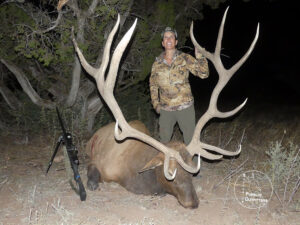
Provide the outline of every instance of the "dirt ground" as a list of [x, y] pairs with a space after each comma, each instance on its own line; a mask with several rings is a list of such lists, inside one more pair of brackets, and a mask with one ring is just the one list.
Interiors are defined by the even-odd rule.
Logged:
[[[87, 199], [83, 203], [71, 188], [67, 180], [63, 161], [55, 162], [47, 175], [44, 174], [53, 150], [53, 137], [46, 141], [41, 137], [32, 137], [25, 139], [21, 136], [17, 138], [10, 136], [1, 137], [0, 144], [0, 197], [1, 201], [0, 208], [0, 225], [19, 224], [80, 224], [123, 225], [136, 224], [140, 225], [161, 224], [179, 225], [192, 224], [217, 225], [300, 225], [300, 212], [288, 210], [285, 212], [281, 212], [279, 202], [274, 193], [266, 206], [250, 209], [239, 203], [234, 192], [238, 177], [245, 171], [259, 168], [257, 162], [260, 156], [255, 153], [259, 148], [260, 143], [255, 134], [248, 135], [243, 142], [243, 150], [240, 157], [236, 159], [226, 159], [215, 163], [202, 161], [201, 172], [193, 180], [199, 199], [199, 207], [195, 209], [186, 209], [179, 205], [175, 197], [170, 195], [160, 196], [148, 196], [132, 194], [117, 184], [113, 183], [101, 183], [99, 189], [93, 192], [87, 190]], [[88, 160], [82, 153], [80, 159], [80, 171], [85, 186], [87, 181], [86, 172], [86, 167]], [[265, 126], [270, 135], [274, 135], [274, 126], [270, 127]], [[238, 128], [240, 136], [242, 130]], [[252, 127], [249, 125], [249, 133]]]

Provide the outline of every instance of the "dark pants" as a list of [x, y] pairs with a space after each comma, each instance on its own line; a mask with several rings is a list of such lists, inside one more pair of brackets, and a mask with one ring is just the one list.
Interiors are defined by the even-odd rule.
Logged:
[[189, 144], [192, 138], [194, 132], [195, 126], [195, 112], [194, 105], [191, 106], [185, 109], [178, 111], [169, 111], [161, 110], [160, 113], [159, 121], [160, 131], [159, 129], [160, 135], [160, 141], [163, 143], [168, 143], [171, 139], [173, 133], [173, 129], [176, 122], [178, 123], [179, 127], [183, 134], [184, 142], [186, 145]]

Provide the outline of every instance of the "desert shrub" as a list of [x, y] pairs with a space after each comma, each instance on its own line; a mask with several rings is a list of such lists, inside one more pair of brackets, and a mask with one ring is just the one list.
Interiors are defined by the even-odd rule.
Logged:
[[286, 209], [287, 207], [291, 207], [291, 204], [300, 185], [300, 162], [299, 158], [300, 150], [298, 146], [291, 142], [289, 142], [287, 146], [283, 146], [281, 141], [275, 141], [277, 142], [272, 142], [269, 149], [266, 153], [268, 155], [268, 159], [265, 163], [266, 172], [269, 176], [272, 182], [275, 193], [280, 202], [283, 209]]

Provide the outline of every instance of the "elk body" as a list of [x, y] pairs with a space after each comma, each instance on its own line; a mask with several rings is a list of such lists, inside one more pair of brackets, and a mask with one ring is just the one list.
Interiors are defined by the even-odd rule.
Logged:
[[[92, 137], [89, 141], [86, 148], [87, 152], [91, 159], [88, 168], [88, 181], [87, 185], [90, 190], [94, 190], [98, 187], [98, 183], [103, 181], [108, 182], [114, 182], [118, 183], [124, 187], [129, 191], [138, 194], [152, 195], [157, 194], [163, 194], [167, 193], [176, 197], [181, 205], [187, 208], [196, 208], [198, 205], [198, 198], [192, 182], [192, 175], [180, 167], [175, 160], [171, 160], [169, 168], [171, 174], [178, 167], [176, 178], [172, 181], [168, 181], [164, 176], [163, 167], [164, 155], [152, 147], [138, 140], [130, 139], [120, 142], [116, 141], [114, 137], [114, 132], [115, 122], [99, 129]], [[172, 142], [167, 145], [178, 152], [188, 164], [193, 165], [192, 158], [185, 148], [184, 143]], [[149, 135], [147, 128], [139, 121], [133, 121], [128, 124], [139, 131]]]
[[[220, 93], [233, 75], [243, 64], [253, 50], [258, 38], [259, 25], [254, 39], [248, 50], [242, 58], [228, 70], [224, 68], [221, 58], [221, 45], [225, 21], [228, 9], [228, 7], [224, 14], [220, 28], [214, 53], [210, 53], [200, 46], [195, 39], [193, 33], [193, 23], [191, 26], [190, 33], [192, 42], [199, 52], [212, 62], [219, 76], [219, 79], [212, 93], [208, 109], [201, 117], [197, 123], [192, 140], [186, 147], [183, 143], [170, 143], [166, 145], [149, 136], [147, 129], [139, 122], [127, 122], [114, 96], [113, 92], [116, 79], [121, 58], [132, 36], [136, 25], [136, 21], [124, 36], [117, 46], [110, 60], [110, 49], [114, 36], [117, 31], [120, 20], [119, 16], [116, 24], [110, 34], [105, 45], [101, 66], [97, 68], [92, 67], [86, 60], [81, 52], [73, 34], [73, 42], [81, 63], [84, 68], [89, 74], [95, 78], [99, 92], [110, 109], [116, 120], [116, 124], [111, 124], [98, 130], [90, 140], [87, 147], [91, 157], [91, 162], [88, 169], [88, 187], [93, 190], [97, 187], [100, 180], [117, 182], [132, 192], [148, 194], [155, 193], [169, 193], [177, 197], [178, 201], [185, 207], [197, 207], [198, 201], [194, 188], [191, 181], [191, 174], [196, 173], [200, 170], [200, 155], [205, 158], [212, 160], [216, 160], [221, 159], [223, 155], [230, 156], [235, 156], [239, 154], [241, 150], [241, 145], [237, 151], [233, 152], [208, 144], [202, 142], [200, 137], [202, 129], [209, 120], [213, 118], [224, 118], [229, 117], [235, 114], [246, 104], [246, 100], [240, 105], [231, 111], [227, 112], [219, 112], [217, 105], [217, 101]], [[198, 156], [198, 162], [196, 166], [191, 163], [192, 156]], [[108, 74], [105, 76], [109, 60], [110, 64]], [[160, 153], [156, 153], [157, 149]], [[210, 153], [215, 152], [219, 154]]]

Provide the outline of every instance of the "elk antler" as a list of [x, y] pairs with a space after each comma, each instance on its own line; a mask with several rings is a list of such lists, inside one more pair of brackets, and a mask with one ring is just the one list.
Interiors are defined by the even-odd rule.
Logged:
[[[218, 118], [224, 118], [229, 117], [237, 113], [246, 103], [247, 99], [240, 105], [233, 110], [228, 112], [220, 112], [217, 107], [217, 101], [220, 93], [224, 87], [228, 82], [233, 75], [242, 65], [246, 60], [254, 48], [258, 38], [259, 32], [259, 25], [258, 23], [256, 34], [254, 39], [251, 45], [245, 55], [234, 65], [229, 69], [225, 69], [221, 60], [220, 54], [221, 50], [221, 44], [223, 35], [224, 25], [227, 13], [229, 6], [225, 12], [219, 30], [215, 51], [213, 54], [207, 51], [198, 44], [193, 34], [193, 22], [190, 28], [190, 33], [191, 39], [195, 47], [207, 58], [212, 62], [219, 76], [219, 80], [212, 93], [208, 109], [199, 120], [196, 126], [193, 136], [192, 140], [187, 148], [191, 155], [199, 154], [203, 157], [208, 159], [215, 160], [219, 159], [223, 157], [223, 155], [230, 156], [235, 156], [239, 154], [241, 150], [241, 144], [238, 150], [234, 152], [227, 151], [222, 149], [215, 146], [209, 145], [201, 142], [200, 139], [201, 132], [205, 124], [211, 119], [215, 117]], [[213, 151], [221, 154], [222, 155], [217, 155], [209, 153], [205, 149]]]
[[[124, 117], [122, 112], [117, 103], [114, 97], [113, 92], [118, 70], [120, 61], [124, 51], [126, 48], [131, 38], [133, 33], [136, 26], [137, 19], [132, 26], [127, 32], [119, 43], [116, 48], [111, 59], [109, 71], [105, 79], [105, 72], [107, 68], [110, 56], [110, 48], [115, 34], [119, 26], [120, 16], [118, 15], [117, 21], [106, 42], [101, 65], [98, 69], [93, 67], [87, 62], [79, 48], [74, 36], [72, 37], [75, 49], [79, 57], [81, 63], [84, 68], [89, 74], [95, 78], [99, 92], [109, 107], [113, 114], [116, 120], [115, 133], [115, 138], [118, 140], [123, 140], [128, 137], [135, 138], [148, 144], [152, 146], [165, 154], [164, 167], [164, 171], [165, 177], [169, 180], [174, 180], [176, 173], [176, 169], [173, 174], [169, 174], [168, 170], [170, 158], [175, 158], [180, 165], [187, 171], [191, 173], [196, 173], [200, 168], [200, 157], [198, 154], [198, 163], [196, 169], [186, 164], [178, 152], [164, 145], [153, 138], [135, 129], [129, 125]], [[120, 134], [118, 127], [122, 128]]]

